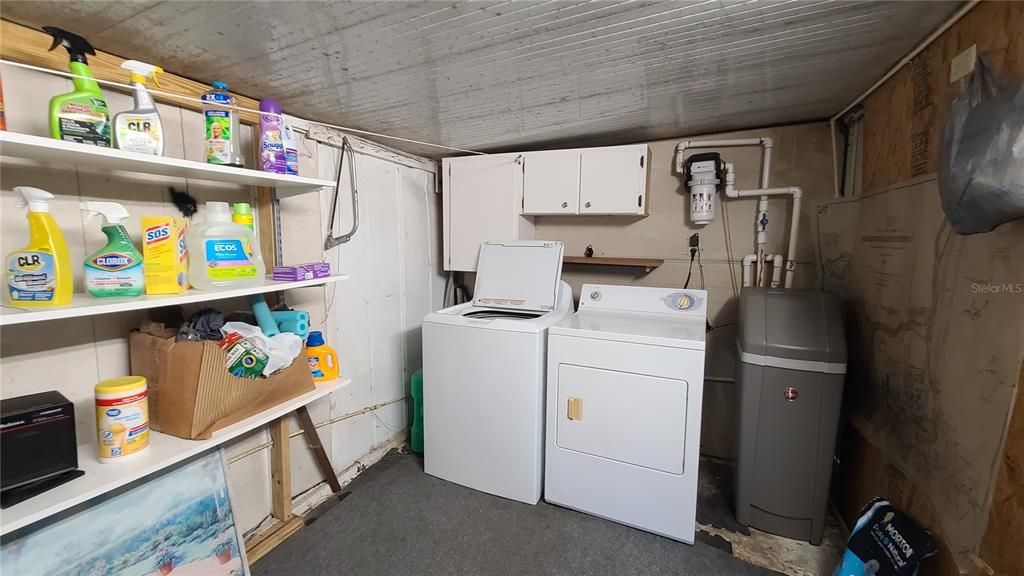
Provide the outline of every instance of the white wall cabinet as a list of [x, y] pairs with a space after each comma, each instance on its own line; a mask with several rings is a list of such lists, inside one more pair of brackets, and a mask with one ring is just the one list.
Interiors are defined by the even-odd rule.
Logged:
[[534, 240], [533, 216], [556, 215], [646, 215], [646, 204], [649, 150], [646, 144], [621, 146], [472, 156], [442, 159], [444, 221], [443, 225], [444, 269], [452, 271], [475, 271], [481, 241]]
[[524, 197], [523, 214], [532, 216], [564, 214], [595, 215], [646, 215], [647, 165], [648, 147], [643, 145], [609, 147], [533, 152], [524, 153]]
[[443, 225], [445, 270], [476, 271], [480, 243], [486, 241], [519, 240], [533, 239], [533, 222], [522, 216], [523, 196], [523, 157], [517, 153], [442, 159], [444, 221]]
[[646, 215], [647, 163], [648, 147], [643, 145], [600, 148], [588, 148], [580, 151], [580, 190], [579, 213], [589, 215], [593, 214], [616, 215]]
[[580, 191], [580, 150], [560, 150], [556, 151], [528, 153], [524, 155], [523, 171], [524, 187], [524, 198], [523, 213], [529, 215], [560, 214], [575, 214], [579, 213]]

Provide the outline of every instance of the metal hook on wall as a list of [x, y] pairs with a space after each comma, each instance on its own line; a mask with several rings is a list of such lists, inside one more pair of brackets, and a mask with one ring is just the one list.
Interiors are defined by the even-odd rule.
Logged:
[[[324, 249], [327, 250], [350, 241], [357, 231], [359, 226], [358, 194], [357, 187], [357, 180], [355, 164], [355, 152], [347, 136], [342, 138], [341, 152], [335, 189], [333, 194], [329, 216], [328, 234], [324, 244]], [[334, 236], [334, 227], [337, 204], [341, 190], [341, 186], [345, 161], [345, 154], [347, 148], [349, 155], [348, 171], [351, 187], [351, 201], [353, 220], [351, 229], [346, 235]]]

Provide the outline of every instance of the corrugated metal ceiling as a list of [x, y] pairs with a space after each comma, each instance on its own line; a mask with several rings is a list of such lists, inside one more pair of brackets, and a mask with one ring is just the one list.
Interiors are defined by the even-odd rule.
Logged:
[[[607, 143], [636, 141], [818, 119], [837, 112], [945, 19], [962, 2], [739, 1], [611, 2], [527, 1], [505, 2], [189, 2], [149, 0], [126, 2], [4, 2], [1, 16], [31, 26], [58, 25], [88, 37], [98, 49], [162, 65], [167, 70], [202, 81], [226, 80], [235, 91], [254, 97], [277, 97], [288, 113], [312, 119], [462, 147], [486, 150], [532, 147], [561, 143]], [[437, 149], [411, 149], [437, 157]]]

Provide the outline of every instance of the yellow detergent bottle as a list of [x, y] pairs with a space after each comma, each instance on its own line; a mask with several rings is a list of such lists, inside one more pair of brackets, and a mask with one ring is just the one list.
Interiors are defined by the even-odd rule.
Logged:
[[11, 304], [18, 307], [34, 307], [67, 305], [71, 302], [73, 287], [72, 267], [68, 248], [61, 231], [49, 211], [49, 202], [54, 196], [48, 192], [34, 187], [18, 186], [13, 189], [21, 198], [19, 206], [28, 208], [29, 244], [22, 249], [9, 253], [6, 258], [7, 266], [8, 298]]
[[331, 347], [326, 345], [321, 332], [312, 330], [307, 337], [306, 353], [311, 373], [314, 381], [319, 382], [337, 379], [339, 375], [339, 367], [337, 354]]

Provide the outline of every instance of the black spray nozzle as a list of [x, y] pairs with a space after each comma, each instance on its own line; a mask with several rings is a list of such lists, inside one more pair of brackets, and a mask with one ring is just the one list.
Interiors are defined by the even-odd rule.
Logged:
[[86, 54], [95, 55], [95, 50], [86, 39], [78, 35], [56, 27], [50, 26], [44, 26], [42, 30], [53, 37], [53, 42], [48, 51], [55, 50], [58, 46], [63, 45], [69, 54], [71, 61], [78, 61], [83, 63], [87, 63]]

